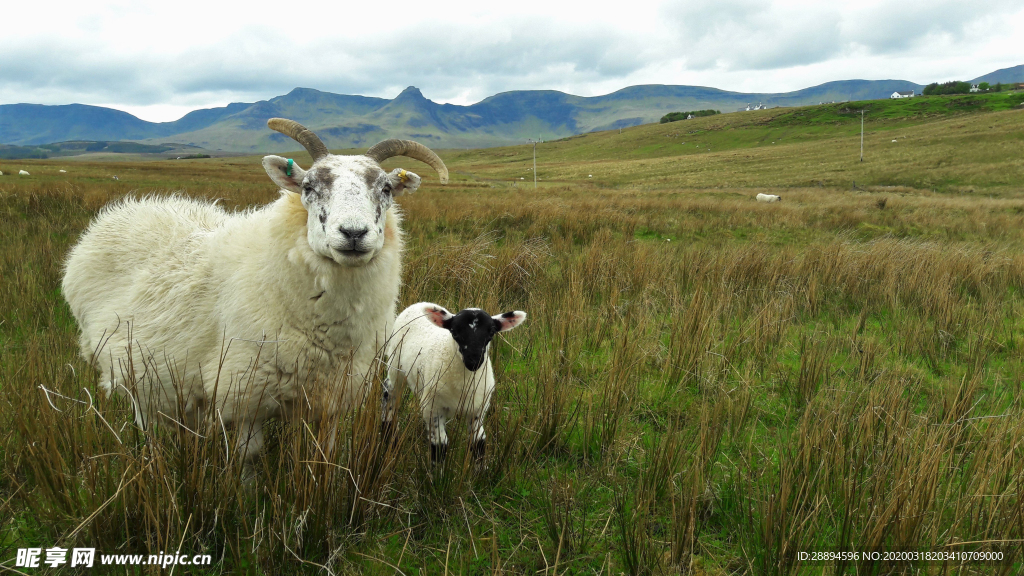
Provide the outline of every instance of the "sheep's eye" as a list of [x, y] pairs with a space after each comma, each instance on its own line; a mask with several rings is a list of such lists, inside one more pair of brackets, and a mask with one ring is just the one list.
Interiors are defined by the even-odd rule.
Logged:
[[392, 185], [389, 183], [385, 183], [385, 184], [382, 191], [386, 194], [390, 194], [392, 191]]
[[313, 192], [313, 188], [310, 184], [306, 184], [303, 188], [304, 192], [308, 194]]

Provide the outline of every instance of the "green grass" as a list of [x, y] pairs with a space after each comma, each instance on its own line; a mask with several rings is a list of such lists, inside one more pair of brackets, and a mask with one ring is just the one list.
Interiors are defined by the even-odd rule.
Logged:
[[[1024, 473], [1024, 322], [1023, 114], [1015, 109], [869, 121], [869, 155], [857, 161], [858, 136], [828, 133], [835, 125], [775, 124], [782, 112], [768, 110], [590, 135], [538, 146], [541, 188], [508, 185], [532, 163], [532, 148], [442, 151], [454, 181], [444, 189], [428, 176], [422, 190], [401, 199], [408, 245], [400, 306], [427, 299], [455, 308], [526, 309], [529, 322], [495, 344], [493, 360], [499, 387], [488, 422], [488, 470], [475, 474], [468, 464], [464, 426], [451, 425], [452, 451], [442, 470], [433, 468], [413, 397], [405, 397], [397, 448], [379, 446], [374, 409], [345, 417], [338, 452], [325, 464], [306, 430], [276, 426], [253, 487], [242, 486], [220, 443], [173, 430], [143, 433], [132, 427], [130, 406], [96, 393], [96, 374], [78, 359], [76, 327], [59, 291], [62, 258], [102, 204], [126, 194], [182, 190], [239, 208], [267, 203], [277, 195], [255, 157], [172, 162], [25, 162], [33, 177], [0, 177], [0, 519], [0, 563], [11, 568], [17, 547], [63, 545], [145, 554], [172, 549], [214, 555], [213, 573], [265, 573], [406, 574], [833, 574], [943, 573], [940, 565], [800, 563], [795, 552], [836, 548], [923, 549], [952, 545], [1016, 553], [1014, 565], [946, 567], [947, 573], [1012, 574], [1020, 570], [1020, 546], [995, 541], [1024, 538], [1020, 486]], [[683, 128], [713, 151], [673, 151], [666, 142]], [[56, 397], [53, 410], [38, 385], [84, 401], [90, 389], [96, 410]], [[762, 206], [751, 199], [759, 190], [783, 195], [783, 203]]]

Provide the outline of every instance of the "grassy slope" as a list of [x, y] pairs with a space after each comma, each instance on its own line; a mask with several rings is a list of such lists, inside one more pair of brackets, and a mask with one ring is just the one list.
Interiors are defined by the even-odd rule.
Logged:
[[[852, 186], [854, 180], [862, 185], [892, 185], [955, 190], [977, 185], [995, 192], [1016, 187], [1023, 177], [1019, 153], [1021, 116], [1018, 106], [1024, 101], [1024, 92], [980, 97], [947, 97], [873, 101], [733, 114], [577, 136], [539, 145], [540, 178], [547, 183], [622, 187], [689, 188], [826, 185], [835, 187]], [[520, 147], [454, 152], [447, 156], [481, 178], [508, 182], [519, 177], [531, 180], [532, 147]], [[865, 163], [859, 163], [860, 108], [866, 109]]]
[[[54, 412], [35, 387], [40, 383], [73, 397], [94, 386], [94, 374], [77, 360], [75, 326], [58, 291], [61, 257], [100, 205], [129, 191], [178, 190], [240, 206], [265, 203], [276, 195], [254, 157], [173, 162], [73, 163], [22, 160], [32, 178], [0, 177], [0, 300], [6, 303], [0, 319], [0, 510], [12, 517], [0, 534], [0, 561], [25, 544], [49, 546], [84, 522], [86, 529], [62, 544], [146, 552], [176, 548], [225, 558], [213, 571], [322, 572], [314, 564], [329, 564], [334, 573], [404, 574], [579, 573], [659, 573], [680, 562], [695, 574], [820, 572], [793, 560], [792, 551], [850, 545], [918, 549], [957, 540], [1022, 539], [1019, 483], [1024, 470], [1020, 332], [1024, 285], [1024, 112], [965, 113], [937, 98], [924, 116], [899, 114], [903, 103], [878, 102], [869, 121], [865, 163], [857, 162], [859, 119], [829, 108], [751, 113], [587, 135], [539, 146], [540, 191], [512, 178], [529, 177], [530, 148], [442, 152], [455, 178], [447, 189], [428, 178], [423, 190], [402, 200], [409, 243], [402, 305], [421, 300], [529, 311], [530, 321], [496, 346], [495, 366], [502, 386], [487, 427], [493, 456], [481, 477], [461, 468], [463, 430], [453, 428], [453, 456], [442, 476], [427, 465], [422, 430], [408, 410], [400, 449], [376, 457], [396, 462], [393, 473], [383, 473], [345, 449], [335, 462], [359, 475], [362, 492], [356, 495], [346, 475], [315, 471], [305, 462], [319, 458], [303, 436], [282, 430], [261, 469], [256, 493], [239, 487], [218, 446], [183, 433], [146, 441], [128, 425], [131, 410], [122, 402], [99, 401], [99, 409], [121, 434], [120, 444], [101, 420], [64, 403], [65, 413]], [[354, 446], [373, 445], [373, 410], [345, 431]], [[757, 205], [749, 198], [760, 189], [785, 196], [780, 205]], [[859, 574], [893, 568], [869, 563]]]

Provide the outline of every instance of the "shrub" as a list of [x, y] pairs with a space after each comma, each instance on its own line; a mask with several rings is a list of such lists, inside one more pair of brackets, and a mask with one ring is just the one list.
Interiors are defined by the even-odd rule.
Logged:
[[680, 112], [674, 112], [667, 114], [660, 119], [660, 123], [668, 123], [686, 119], [691, 115], [695, 118], [720, 114], [720, 111], [708, 109], [707, 110], [703, 110]]

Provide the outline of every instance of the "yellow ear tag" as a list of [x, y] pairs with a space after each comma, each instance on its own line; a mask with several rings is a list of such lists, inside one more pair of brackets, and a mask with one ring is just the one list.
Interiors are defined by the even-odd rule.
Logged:
[[409, 178], [407, 175], [407, 173], [404, 169], [400, 169], [400, 173], [399, 175], [400, 179], [403, 183], [408, 182]]

